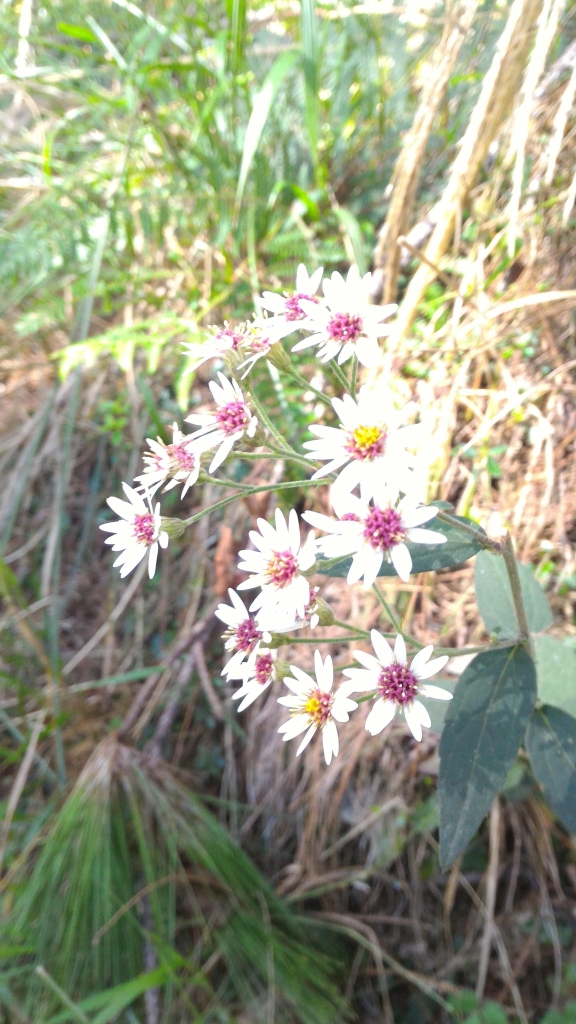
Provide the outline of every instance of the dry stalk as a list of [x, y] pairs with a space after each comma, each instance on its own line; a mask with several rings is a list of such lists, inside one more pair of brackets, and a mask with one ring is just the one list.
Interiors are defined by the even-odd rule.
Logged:
[[460, 0], [447, 16], [444, 30], [430, 61], [432, 72], [423, 90], [420, 103], [411, 128], [405, 139], [392, 176], [392, 196], [386, 220], [380, 232], [374, 256], [375, 267], [385, 268], [385, 278], [383, 302], [395, 302], [401, 250], [397, 243], [408, 228], [424, 154], [434, 120], [457, 60], [462, 45], [471, 27], [478, 5], [476, 0]]
[[[438, 209], [438, 221], [425, 251], [428, 262], [438, 264], [450, 241], [457, 209], [462, 206], [474, 182], [491, 143], [508, 112], [522, 75], [531, 45], [534, 28], [542, 6], [542, 0], [513, 0], [505, 28], [500, 38], [489, 70], [485, 77], [479, 97], [463, 137]], [[397, 348], [407, 335], [424, 292], [436, 275], [427, 264], [421, 264], [412, 279], [399, 309], [393, 337]]]

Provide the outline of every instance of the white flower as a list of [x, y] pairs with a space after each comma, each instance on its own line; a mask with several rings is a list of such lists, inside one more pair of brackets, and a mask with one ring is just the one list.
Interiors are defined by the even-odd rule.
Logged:
[[220, 384], [211, 381], [209, 386], [218, 407], [216, 413], [202, 414], [190, 414], [185, 421], [201, 427], [190, 436], [193, 440], [202, 439], [202, 447], [207, 448], [219, 447], [209, 468], [210, 473], [220, 466], [232, 449], [235, 442], [246, 433], [248, 437], [253, 437], [257, 427], [257, 419], [252, 414], [239, 386], [235, 380], [230, 381], [219, 371]]
[[331, 693], [333, 682], [333, 665], [331, 657], [327, 656], [323, 664], [320, 652], [316, 649], [314, 657], [316, 680], [296, 666], [290, 666], [294, 679], [285, 676], [284, 683], [293, 692], [288, 696], [279, 698], [278, 702], [291, 710], [291, 719], [280, 726], [278, 731], [283, 734], [284, 742], [292, 739], [307, 730], [297, 752], [297, 756], [302, 752], [311, 740], [318, 728], [322, 730], [323, 747], [326, 764], [330, 764], [333, 755], [337, 756], [339, 749], [338, 733], [335, 722], [347, 722], [351, 711], [356, 710], [357, 704], [339, 689], [335, 694]]
[[227, 590], [233, 606], [220, 603], [214, 614], [229, 627], [223, 636], [225, 640], [225, 649], [235, 652], [225, 667], [222, 674], [228, 677], [241, 678], [233, 675], [247, 659], [259, 648], [263, 633], [256, 621], [255, 617], [250, 615], [245, 605], [239, 596], [233, 589]]
[[361, 278], [357, 266], [351, 266], [345, 280], [339, 272], [333, 272], [331, 279], [324, 279], [323, 286], [325, 301], [319, 304], [301, 298], [300, 306], [308, 316], [299, 325], [303, 330], [312, 331], [311, 335], [293, 346], [294, 352], [319, 344], [318, 355], [322, 363], [337, 357], [339, 365], [346, 362], [354, 353], [365, 367], [375, 366], [380, 357], [378, 338], [390, 334], [390, 326], [383, 325], [382, 321], [392, 315], [398, 309], [395, 304], [380, 306], [370, 304], [369, 299], [372, 283], [372, 276], [369, 272]]
[[314, 533], [310, 533], [303, 546], [301, 542], [297, 513], [291, 509], [287, 522], [281, 510], [276, 508], [275, 517], [276, 528], [272, 527], [266, 520], [259, 518], [257, 522], [260, 532], [251, 531], [249, 535], [257, 550], [240, 550], [239, 569], [250, 574], [250, 578], [239, 585], [238, 590], [262, 587], [260, 592], [250, 606], [251, 611], [265, 610], [266, 615], [273, 614], [290, 621], [304, 617], [306, 607], [310, 599], [310, 589], [307, 579], [301, 574], [312, 567], [315, 561]]
[[192, 440], [192, 435], [185, 435], [179, 429], [175, 422], [172, 427], [173, 433], [173, 442], [167, 445], [159, 438], [155, 440], [146, 438], [151, 450], [144, 454], [145, 471], [134, 479], [141, 482], [141, 490], [148, 491], [152, 496], [166, 480], [170, 480], [163, 491], [168, 491], [183, 481], [184, 485], [181, 496], [183, 499], [188, 489], [198, 480], [202, 448], [199, 442]]
[[238, 370], [247, 367], [241, 379], [246, 377], [256, 362], [261, 358], [267, 356], [270, 350], [281, 335], [273, 333], [270, 326], [273, 321], [265, 319], [259, 319], [248, 325], [242, 347], [243, 351], [249, 353], [248, 358], [239, 364]]
[[365, 668], [361, 669], [344, 669], [343, 673], [351, 680], [341, 688], [348, 694], [375, 690], [379, 695], [366, 720], [366, 729], [373, 735], [380, 733], [392, 720], [397, 712], [402, 713], [414, 738], [420, 742], [422, 738], [422, 726], [430, 729], [431, 721], [427, 710], [417, 697], [421, 696], [442, 700], [452, 700], [452, 693], [440, 687], [423, 684], [422, 680], [428, 679], [442, 669], [448, 660], [447, 655], [428, 661], [434, 649], [432, 645], [422, 648], [413, 658], [410, 666], [407, 665], [406, 645], [402, 636], [397, 635], [393, 652], [387, 640], [374, 628], [371, 632], [371, 640], [376, 657], [363, 651], [354, 651], [353, 656]]
[[319, 268], [309, 275], [304, 264], [300, 264], [297, 269], [296, 278], [296, 289], [294, 293], [280, 295], [266, 290], [261, 296], [260, 303], [263, 308], [273, 313], [273, 317], [267, 319], [266, 323], [274, 333], [275, 341], [285, 337], [301, 327], [302, 321], [308, 316], [300, 305], [301, 299], [313, 304], [318, 302], [316, 294], [322, 280], [323, 268]]
[[153, 511], [148, 494], [148, 504], [141, 495], [127, 484], [123, 482], [122, 486], [128, 501], [124, 501], [115, 497], [107, 498], [107, 505], [122, 518], [118, 522], [102, 524], [99, 528], [113, 535], [105, 539], [105, 543], [112, 545], [112, 550], [121, 552], [112, 566], [121, 567], [120, 576], [125, 578], [149, 552], [148, 573], [150, 578], [154, 577], [159, 547], [166, 548], [168, 544], [168, 534], [161, 530], [160, 504], [158, 502]]
[[332, 493], [351, 493], [359, 484], [362, 500], [369, 501], [378, 485], [384, 482], [405, 492], [410, 489], [416, 458], [405, 450], [415, 445], [421, 436], [421, 424], [402, 426], [402, 422], [411, 410], [412, 402], [400, 412], [394, 409], [389, 391], [382, 384], [372, 390], [365, 385], [360, 390], [357, 403], [350, 395], [332, 399], [332, 404], [342, 424], [339, 428], [314, 424], [308, 428], [318, 439], [303, 443], [313, 459], [329, 462], [315, 473], [311, 479], [317, 479], [343, 468], [332, 486]]
[[264, 692], [275, 678], [274, 671], [274, 663], [276, 656], [276, 651], [260, 648], [259, 650], [255, 650], [247, 663], [239, 668], [227, 678], [243, 680], [242, 686], [232, 696], [233, 700], [242, 699], [238, 708], [238, 713], [246, 708]]
[[364, 588], [370, 588], [376, 579], [384, 559], [390, 561], [401, 579], [408, 582], [412, 566], [411, 555], [405, 542], [432, 544], [444, 543], [447, 537], [434, 531], [421, 529], [421, 525], [435, 517], [439, 509], [433, 506], [420, 506], [407, 496], [396, 505], [397, 494], [384, 486], [379, 486], [372, 506], [349, 494], [340, 496], [333, 502], [338, 520], [310, 511], [303, 512], [303, 519], [312, 525], [333, 535], [317, 541], [318, 548], [328, 558], [353, 554], [352, 562], [347, 578], [349, 584], [357, 583], [364, 576]]
[[308, 626], [312, 629], [316, 628], [320, 621], [318, 599], [319, 587], [310, 587], [310, 594], [308, 603], [301, 618], [296, 618], [282, 613], [282, 610], [278, 608], [267, 611], [264, 607], [260, 609], [257, 618], [258, 625], [264, 632], [264, 641], [269, 642], [271, 638], [270, 633], [288, 633], [296, 631]]
[[203, 363], [210, 359], [224, 356], [227, 352], [239, 349], [244, 341], [244, 325], [232, 329], [225, 320], [224, 326], [220, 328], [214, 327], [212, 336], [202, 343], [195, 342], [186, 343], [183, 347], [192, 363], [191, 368], [195, 370]]

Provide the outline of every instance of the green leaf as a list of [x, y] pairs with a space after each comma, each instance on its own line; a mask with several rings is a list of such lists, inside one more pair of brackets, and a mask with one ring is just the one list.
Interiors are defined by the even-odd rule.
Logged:
[[305, 120], [308, 133], [309, 143], [313, 162], [316, 164], [320, 127], [319, 80], [319, 37], [317, 19], [315, 11], [315, 0], [301, 0], [301, 18], [300, 22], [302, 62], [305, 82]]
[[529, 722], [526, 739], [528, 752], [533, 770], [536, 778], [543, 788], [547, 799], [558, 816], [571, 833], [576, 833], [576, 719], [560, 709], [545, 705], [541, 708], [533, 711]]
[[335, 206], [334, 212], [344, 229], [348, 237], [354, 253], [354, 257], [360, 273], [363, 276], [369, 269], [370, 255], [362, 233], [362, 230], [358, 221], [354, 214], [349, 210], [341, 206]]
[[259, 92], [255, 95], [251, 114], [248, 123], [245, 136], [239, 177], [236, 195], [236, 210], [240, 207], [247, 179], [272, 105], [284, 79], [293, 66], [297, 58], [297, 51], [288, 51], [278, 57], [265, 79], [262, 87]]
[[[484, 530], [470, 519], [457, 516], [458, 520], [478, 531], [479, 540], [461, 532], [454, 526], [434, 520], [426, 524], [426, 528], [443, 534], [447, 539], [446, 543], [437, 546], [407, 543], [412, 559], [412, 573], [433, 571], [458, 565], [477, 554], [482, 548], [481, 537], [485, 536]], [[319, 568], [319, 572], [334, 577], [346, 577], [352, 561], [350, 556], [326, 569]], [[384, 561], [377, 576], [396, 576], [396, 571], [390, 563]]]
[[231, 27], [230, 29], [231, 37], [232, 58], [231, 60], [232, 72], [237, 73], [242, 61], [244, 51], [246, 30], [246, 0], [232, 0], [231, 21]]
[[567, 640], [560, 640], [544, 635], [535, 639], [538, 686], [538, 697], [544, 703], [561, 709], [567, 713], [576, 717], [576, 648]]
[[447, 714], [439, 750], [440, 758], [439, 787], [440, 809], [440, 861], [444, 869], [450, 866], [472, 838], [495, 797], [504, 784], [523, 737], [527, 721], [536, 699], [536, 667], [523, 645], [507, 649], [492, 651], [477, 655], [461, 676]]
[[59, 32], [69, 37], [74, 38], [86, 43], [94, 43], [98, 41], [96, 35], [91, 31], [82, 26], [75, 25], [63, 22], [57, 22], [57, 28]]
[[[495, 633], [502, 639], [514, 639], [518, 637], [519, 629], [516, 620], [510, 585], [503, 557], [484, 550], [477, 557], [475, 567], [475, 588], [477, 605], [489, 634]], [[548, 628], [552, 623], [552, 615], [548, 601], [541, 587], [534, 577], [530, 567], [518, 563], [521, 588], [529, 626], [531, 632], [539, 632]]]

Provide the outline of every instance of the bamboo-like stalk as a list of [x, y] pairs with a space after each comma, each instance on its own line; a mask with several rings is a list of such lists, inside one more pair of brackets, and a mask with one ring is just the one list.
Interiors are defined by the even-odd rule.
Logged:
[[400, 236], [407, 232], [425, 150], [435, 118], [457, 60], [462, 45], [471, 27], [478, 5], [476, 0], [460, 0], [447, 17], [444, 29], [430, 62], [432, 70], [430, 77], [423, 90], [420, 104], [395, 166], [391, 183], [393, 188], [391, 201], [386, 220], [381, 230], [374, 255], [375, 267], [385, 268], [383, 303], [390, 303], [396, 300], [401, 250], [397, 243]]
[[424, 292], [436, 275], [429, 263], [438, 264], [449, 245], [457, 209], [461, 207], [477, 176], [478, 172], [498, 129], [507, 115], [518, 87], [531, 48], [534, 30], [544, 0], [514, 0], [493, 58], [491, 66], [484, 79], [480, 94], [459, 147], [448, 181], [438, 207], [438, 220], [425, 252], [428, 262], [422, 263], [412, 278], [400, 308], [390, 344], [397, 347], [407, 335]]

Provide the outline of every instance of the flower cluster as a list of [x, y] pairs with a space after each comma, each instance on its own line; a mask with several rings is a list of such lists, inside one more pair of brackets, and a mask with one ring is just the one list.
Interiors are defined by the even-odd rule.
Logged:
[[[285, 635], [335, 621], [311, 580], [320, 559], [346, 560], [347, 583], [372, 587], [380, 573], [394, 571], [406, 582], [412, 570], [412, 545], [439, 545], [447, 539], [436, 529], [424, 528], [438, 515], [437, 507], [421, 504], [416, 495], [422, 427], [413, 421], [417, 409], [411, 402], [398, 408], [387, 381], [373, 372], [381, 357], [381, 339], [391, 332], [387, 321], [397, 307], [372, 305], [369, 300], [373, 280], [352, 267], [345, 278], [337, 272], [324, 279], [322, 267], [310, 274], [300, 265], [293, 293], [263, 292], [260, 303], [263, 310], [250, 323], [213, 329], [207, 342], [187, 345], [188, 356], [194, 368], [212, 357], [224, 361], [228, 375], [219, 370], [209, 385], [214, 407], [189, 414], [184, 421], [196, 428], [186, 434], [174, 423], [171, 442], [149, 439], [142, 472], [136, 478], [136, 488], [123, 484], [127, 501], [109, 497], [108, 504], [121, 520], [103, 525], [124, 577], [148, 554], [150, 577], [154, 574], [159, 547], [166, 547], [175, 521], [161, 519], [159, 503], [151, 504], [156, 492], [182, 486], [182, 498], [202, 477], [204, 459], [211, 475], [232, 455], [238, 442], [263, 449], [272, 430], [271, 454], [310, 468], [302, 486], [326, 480], [326, 496], [334, 515], [309, 509], [303, 512], [275, 510], [273, 524], [259, 517], [236, 566], [244, 578], [215, 612], [225, 627], [224, 646], [229, 658], [222, 672], [226, 680], [240, 684], [232, 696], [241, 712], [277, 681], [282, 681], [290, 693], [277, 699], [291, 714], [279, 730], [285, 741], [300, 736], [299, 754], [320, 730], [326, 763], [339, 753], [338, 724], [346, 723], [359, 702], [351, 696], [360, 693], [375, 701], [365, 723], [369, 733], [376, 736], [400, 711], [415, 739], [422, 738], [422, 727], [430, 727], [430, 717], [420, 698], [450, 699], [450, 692], [422, 682], [441, 669], [448, 658], [430, 659], [432, 647], [419, 649], [408, 666], [405, 641], [399, 633], [393, 649], [376, 629], [370, 634], [374, 655], [358, 649], [352, 653], [359, 667], [344, 669], [341, 685], [334, 690], [335, 669], [331, 657], [314, 653], [314, 676], [276, 659]], [[244, 394], [240, 382], [263, 357], [290, 374], [291, 362], [280, 341], [297, 331], [301, 334], [291, 351], [314, 349], [321, 364], [331, 363], [340, 382], [345, 379], [340, 366], [354, 359], [349, 392], [331, 400], [328, 421], [310, 424], [311, 440], [302, 441], [298, 452], [275, 431], [252, 389]], [[356, 394], [355, 381], [358, 364], [372, 371]], [[247, 606], [239, 594], [255, 590]]]

